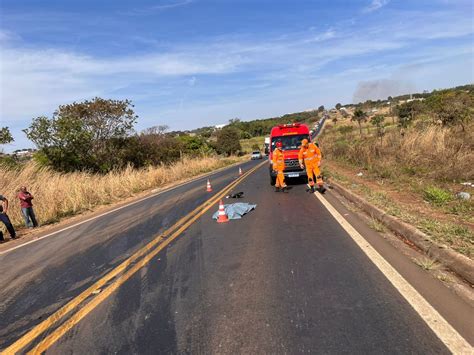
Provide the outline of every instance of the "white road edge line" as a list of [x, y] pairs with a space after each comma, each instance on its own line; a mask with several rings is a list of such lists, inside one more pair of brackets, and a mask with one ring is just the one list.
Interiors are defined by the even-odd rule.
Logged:
[[421, 317], [436, 335], [448, 348], [453, 354], [474, 354], [474, 349], [417, 291], [414, 287], [405, 280], [348, 222], [319, 192], [313, 193], [317, 198], [345, 230], [354, 241], [367, 256], [392, 284], [411, 306]]
[[205, 174], [191, 179], [183, 182], [177, 185], [171, 186], [162, 190], [152, 194], [139, 199], [130, 203], [114, 209], [105, 212], [95, 216], [61, 229], [37, 238], [3, 251], [0, 251], [0, 256], [28, 245], [39, 241], [75, 227], [82, 224], [89, 222], [96, 219], [115, 212], [138, 203], [165, 193], [183, 186], [189, 183], [195, 182], [208, 177], [212, 175], [233, 167], [240, 164], [244, 164], [246, 162], [240, 162]]

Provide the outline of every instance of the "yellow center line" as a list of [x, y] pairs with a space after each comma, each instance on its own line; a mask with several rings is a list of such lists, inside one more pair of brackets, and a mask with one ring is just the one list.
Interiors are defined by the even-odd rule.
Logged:
[[[136, 252], [122, 263], [65, 305], [56, 312], [28, 332], [14, 343], [4, 350], [1, 354], [14, 354], [29, 344], [66, 315], [77, 307], [97, 290], [101, 288], [108, 282], [122, 272], [141, 256], [146, 255], [146, 256], [125, 273], [114, 281], [91, 301], [62, 325], [41, 342], [32, 352], [37, 354], [37, 349], [42, 348], [47, 345], [40, 353], [50, 346], [81, 319], [91, 311], [144, 265], [150, 261], [152, 257], [168, 245], [195, 221], [207, 211], [219, 200], [227, 193], [266, 162], [264, 161], [228, 185], [211, 198], [203, 203], [181, 219], [166, 231], [157, 236], [145, 246]], [[158, 243], [158, 248], [153, 249]]]

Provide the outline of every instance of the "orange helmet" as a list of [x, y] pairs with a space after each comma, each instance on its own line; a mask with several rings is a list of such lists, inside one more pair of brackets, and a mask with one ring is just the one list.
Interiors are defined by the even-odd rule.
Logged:
[[308, 139], [303, 139], [301, 142], [302, 145], [305, 146], [309, 143]]

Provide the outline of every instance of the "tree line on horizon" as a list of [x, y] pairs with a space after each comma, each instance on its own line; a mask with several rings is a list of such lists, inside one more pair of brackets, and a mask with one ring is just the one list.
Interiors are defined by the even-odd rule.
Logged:
[[[200, 156], [214, 154], [230, 155], [241, 153], [240, 140], [268, 135], [272, 127], [279, 124], [299, 122], [310, 123], [318, 121], [325, 109], [322, 105], [317, 110], [288, 114], [277, 117], [244, 121], [237, 118], [231, 119], [225, 127], [218, 130], [214, 127], [204, 127], [189, 131], [176, 131], [168, 132], [168, 127], [163, 125], [149, 128], [138, 133], [133, 129], [138, 117], [130, 100], [118, 100], [96, 98], [91, 100], [59, 106], [51, 117], [41, 116], [33, 119], [31, 125], [23, 131], [39, 150], [34, 155], [34, 159], [41, 164], [62, 172], [79, 171], [88, 171], [104, 173], [130, 165], [138, 169], [150, 165], [168, 164], [178, 160], [184, 156]], [[464, 130], [467, 123], [472, 120], [474, 105], [474, 85], [466, 85], [453, 88], [412, 95], [416, 100], [397, 105], [394, 111], [401, 127], [407, 128], [417, 115], [431, 113], [443, 125], [459, 125]], [[337, 104], [336, 109], [350, 106], [356, 108], [351, 119], [357, 122], [361, 129], [361, 123], [367, 121], [366, 109], [394, 101], [399, 102], [408, 100], [411, 95], [401, 95], [381, 100], [348, 105]], [[0, 145], [9, 143], [14, 140], [7, 126], [0, 129]], [[379, 117], [371, 122], [380, 130], [384, 117]], [[14, 165], [15, 162], [4, 157], [0, 163]]]

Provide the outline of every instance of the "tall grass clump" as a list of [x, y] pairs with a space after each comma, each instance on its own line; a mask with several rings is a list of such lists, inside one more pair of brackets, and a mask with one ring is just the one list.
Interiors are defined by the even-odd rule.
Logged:
[[62, 217], [79, 213], [93, 208], [100, 205], [105, 205], [129, 197], [138, 192], [186, 179], [237, 162], [239, 158], [202, 157], [204, 158], [184, 158], [178, 162], [170, 165], [152, 166], [141, 169], [135, 169], [128, 167], [123, 170], [116, 170], [103, 175], [85, 172], [60, 173], [32, 162], [20, 168], [14, 169], [0, 166], [0, 193], [7, 197], [10, 203], [9, 215], [14, 225], [19, 226], [23, 224], [18, 198], [16, 196], [20, 186], [25, 185], [34, 196], [33, 202], [36, 215], [41, 224], [56, 222]]
[[423, 192], [424, 198], [426, 201], [436, 205], [443, 205], [451, 201], [453, 198], [452, 194], [450, 192], [440, 188], [432, 186], [426, 187]]
[[474, 125], [470, 124], [463, 133], [456, 128], [444, 127], [433, 125], [422, 129], [414, 127], [409, 129], [402, 135], [397, 128], [387, 132], [382, 138], [367, 135], [362, 137], [352, 131], [329, 130], [321, 139], [321, 147], [326, 157], [330, 159], [341, 160], [366, 169], [382, 177], [395, 177], [403, 173], [409, 172], [409, 175], [424, 177], [441, 181], [463, 180], [468, 181], [474, 179]]

